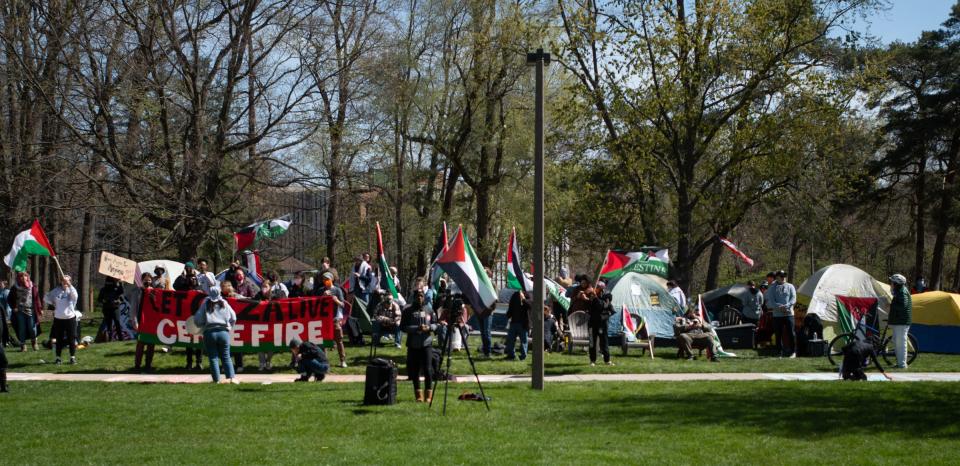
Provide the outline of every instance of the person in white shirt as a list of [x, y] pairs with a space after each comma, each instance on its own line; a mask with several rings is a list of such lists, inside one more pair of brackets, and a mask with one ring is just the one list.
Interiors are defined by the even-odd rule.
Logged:
[[208, 264], [206, 260], [202, 258], [197, 260], [197, 281], [203, 293], [210, 295], [210, 288], [219, 288], [219, 284], [214, 274], [208, 270]]
[[675, 281], [671, 280], [667, 282], [668, 292], [679, 304], [681, 313], [685, 312], [687, 307], [687, 300], [685, 295], [682, 289], [678, 285]]
[[75, 308], [78, 301], [78, 291], [72, 286], [70, 275], [63, 275], [60, 286], [52, 290], [45, 296], [44, 301], [48, 304], [53, 305], [55, 309], [52, 330], [52, 335], [56, 342], [56, 365], [62, 364], [61, 356], [63, 347], [68, 344], [70, 355], [70, 364], [76, 364], [77, 332], [77, 320], [80, 314]]

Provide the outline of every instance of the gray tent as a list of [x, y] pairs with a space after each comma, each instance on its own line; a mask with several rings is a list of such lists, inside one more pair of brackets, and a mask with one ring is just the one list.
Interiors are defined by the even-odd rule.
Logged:
[[741, 284], [736, 284], [725, 287], [719, 288], [703, 294], [702, 297], [704, 305], [715, 320], [725, 306], [730, 306], [740, 311], [744, 317], [749, 319], [758, 320], [760, 317], [756, 311], [756, 299], [753, 293], [751, 293], [748, 286]]
[[629, 313], [641, 316], [649, 333], [654, 334], [658, 337], [673, 338], [673, 325], [675, 317], [681, 315], [679, 305], [660, 282], [659, 278], [650, 275], [628, 272], [608, 285], [607, 292], [611, 293], [613, 298], [612, 303], [616, 311], [609, 321], [608, 334], [613, 335], [618, 335], [622, 326], [622, 318], [621, 311], [625, 304], [628, 309]]

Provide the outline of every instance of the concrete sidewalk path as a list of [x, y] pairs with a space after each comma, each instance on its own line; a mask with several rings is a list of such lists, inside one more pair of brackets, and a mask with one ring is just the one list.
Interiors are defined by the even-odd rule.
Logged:
[[[837, 374], [829, 373], [652, 373], [650, 374], [586, 374], [552, 375], [546, 376], [546, 383], [561, 382], [613, 382], [694, 381], [745, 381], [768, 380], [791, 381], [825, 381], [838, 380]], [[209, 374], [113, 374], [23, 373], [8, 373], [8, 381], [56, 381], [146, 383], [211, 383]], [[942, 382], [960, 382], [960, 372], [938, 372], [914, 373], [889, 373], [895, 382], [933, 381]], [[282, 374], [238, 374], [238, 380], [242, 383], [261, 384], [284, 383], [293, 382], [296, 377], [292, 372]], [[480, 375], [481, 383], [530, 383], [530, 375]], [[330, 374], [324, 381], [332, 383], [349, 383], [364, 382], [365, 375], [344, 375]], [[477, 382], [473, 376], [457, 376], [454, 382], [467, 384]], [[870, 381], [888, 381], [880, 374], [872, 373], [868, 375]], [[399, 380], [404, 383], [407, 379], [402, 374]]]

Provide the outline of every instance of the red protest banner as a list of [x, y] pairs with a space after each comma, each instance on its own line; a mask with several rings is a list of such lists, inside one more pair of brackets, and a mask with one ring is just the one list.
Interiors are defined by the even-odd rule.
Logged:
[[[332, 297], [326, 296], [309, 297], [261, 301], [242, 299], [226, 299], [237, 315], [237, 321], [233, 329], [231, 351], [248, 352], [283, 351], [288, 349], [288, 342], [295, 337], [301, 340], [332, 346], [334, 333], [333, 324], [336, 308]], [[173, 291], [153, 288], [145, 290], [143, 294], [138, 339], [146, 343], [188, 347], [199, 347], [202, 338], [188, 334], [186, 322], [191, 319], [207, 295], [197, 291]]]

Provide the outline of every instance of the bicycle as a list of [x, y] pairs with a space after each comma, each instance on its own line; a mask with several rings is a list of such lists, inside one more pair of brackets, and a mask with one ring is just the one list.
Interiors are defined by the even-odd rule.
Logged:
[[[896, 364], [896, 353], [892, 335], [888, 336], [889, 325], [885, 326], [882, 332], [861, 319], [852, 332], [839, 334], [831, 340], [827, 357], [831, 364], [836, 365], [842, 360], [843, 356], [842, 348], [849, 342], [851, 338], [862, 339], [861, 334], [872, 344], [877, 355], [881, 357], [887, 365], [892, 366]], [[916, 338], [908, 332], [907, 356], [906, 361], [908, 365], [913, 363], [919, 353], [919, 348]]]

